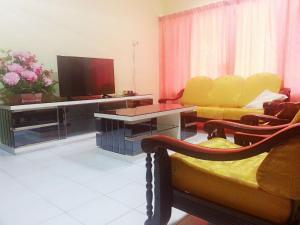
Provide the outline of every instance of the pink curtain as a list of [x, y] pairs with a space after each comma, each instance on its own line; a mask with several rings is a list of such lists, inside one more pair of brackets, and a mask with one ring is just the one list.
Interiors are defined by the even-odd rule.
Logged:
[[227, 74], [236, 74], [246, 77], [252, 74], [262, 72], [270, 72], [279, 74], [283, 78], [284, 86], [292, 89], [292, 96], [294, 100], [300, 99], [300, 65], [297, 61], [300, 57], [300, 0], [228, 0], [180, 13], [167, 16], [160, 18], [160, 43], [161, 47], [160, 62], [160, 97], [172, 97], [185, 86], [187, 80], [194, 76], [205, 75], [213, 78]]
[[279, 36], [278, 47], [279, 54], [278, 61], [278, 70], [280, 74], [282, 74], [285, 87], [291, 88], [292, 92], [292, 100], [296, 101], [300, 101], [300, 0], [288, 0], [286, 1], [282, 1], [278, 6], [279, 8], [277, 17], [279, 26], [278, 27], [278, 32]]
[[191, 40], [191, 36], [192, 32], [191, 28], [192, 22], [192, 18], [187, 14], [183, 14], [177, 16], [165, 17], [160, 20], [160, 96], [174, 96], [179, 90], [185, 86], [186, 82], [189, 78], [190, 70]]

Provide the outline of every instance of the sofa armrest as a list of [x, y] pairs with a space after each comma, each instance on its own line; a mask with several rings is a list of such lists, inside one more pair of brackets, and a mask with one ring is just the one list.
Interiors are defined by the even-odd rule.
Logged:
[[294, 118], [295, 114], [299, 111], [300, 107], [300, 102], [279, 102], [274, 101], [272, 102], [266, 102], [264, 105], [264, 110], [266, 115], [274, 115], [279, 118], [282, 119], [287, 119], [290, 121]]
[[241, 117], [241, 123], [249, 125], [257, 126], [261, 124], [275, 125], [279, 125], [286, 124], [290, 122], [290, 120], [286, 119], [281, 119], [275, 116], [265, 115], [246, 115]]
[[142, 148], [144, 152], [149, 154], [154, 153], [158, 153], [162, 151], [166, 151], [168, 149], [181, 154], [200, 159], [215, 161], [229, 161], [245, 159], [251, 157], [255, 156], [264, 152], [269, 152], [273, 147], [281, 145], [283, 141], [300, 135], [300, 124], [296, 124], [288, 127], [254, 144], [249, 146], [231, 149], [222, 149], [210, 148], [192, 144], [171, 137], [165, 136], [155, 136], [148, 138], [142, 140]]
[[177, 95], [173, 98], [165, 98], [159, 99], [159, 103], [164, 104], [170, 101], [176, 101], [180, 99], [183, 95], [184, 91], [184, 89], [183, 89], [179, 91]]
[[252, 134], [262, 134], [260, 135], [268, 134], [272, 134], [280, 130], [289, 126], [289, 124], [280, 125], [276, 126], [255, 126], [243, 124], [238, 123], [234, 122], [219, 120], [213, 120], [206, 122], [204, 125], [204, 129], [208, 134], [208, 139], [210, 139], [216, 137], [221, 137], [226, 138], [225, 131], [225, 129], [230, 130], [236, 132], [240, 132]]
[[288, 102], [290, 101], [290, 99], [291, 89], [289, 88], [281, 88], [279, 92], [281, 94], [283, 94], [287, 96], [288, 98], [284, 101]]

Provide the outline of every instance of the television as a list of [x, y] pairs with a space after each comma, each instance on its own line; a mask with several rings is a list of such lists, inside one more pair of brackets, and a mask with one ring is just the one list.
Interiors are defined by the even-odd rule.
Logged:
[[60, 94], [61, 97], [72, 97], [95, 96], [113, 94], [115, 93], [114, 70], [114, 62], [112, 59], [108, 59], [88, 58], [84, 57], [62, 56], [57, 56], [58, 73]]

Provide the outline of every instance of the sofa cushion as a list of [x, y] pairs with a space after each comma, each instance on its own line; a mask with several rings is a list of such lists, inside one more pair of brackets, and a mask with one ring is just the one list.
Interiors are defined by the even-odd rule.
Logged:
[[197, 111], [197, 117], [212, 119], [223, 119], [224, 109], [225, 108], [219, 107], [200, 107], [202, 106], [198, 107], [196, 111]]
[[250, 114], [263, 114], [264, 112], [263, 110], [257, 109], [238, 108], [218, 107], [198, 107], [197, 110], [197, 116], [202, 118], [215, 119], [222, 119], [239, 121], [240, 120], [242, 116]]
[[268, 192], [278, 196], [292, 199], [296, 200], [300, 200], [300, 141], [299, 137], [295, 137], [295, 138], [288, 140], [280, 146], [273, 149], [271, 151], [262, 163], [259, 168], [257, 174], [257, 180], [260, 188]]
[[245, 80], [244, 85], [241, 96], [239, 100], [239, 106], [242, 107], [246, 105], [256, 98], [257, 96], [265, 90], [269, 90], [273, 92], [277, 92], [278, 93], [281, 87], [281, 80], [279, 76], [274, 74], [266, 73], [259, 73], [261, 74], [256, 74], [249, 77]]
[[244, 84], [244, 80], [242, 77], [230, 75], [225, 75], [227, 76], [222, 76], [218, 78], [213, 81], [213, 86], [209, 94], [209, 106], [230, 107], [238, 107], [239, 105], [239, 101], [242, 91]]
[[224, 108], [223, 115], [223, 119], [226, 120], [233, 120], [238, 121], [240, 120], [242, 116], [252, 114], [259, 114], [259, 115], [264, 113], [264, 110], [260, 109], [256, 109], [242, 108]]
[[[181, 191], [186, 192], [198, 197], [203, 198], [216, 203], [222, 205], [277, 223], [281, 224], [287, 221], [292, 210], [292, 201], [286, 198], [275, 196], [261, 189], [258, 185], [256, 179], [256, 170], [267, 155], [266, 153], [248, 159], [236, 161], [224, 162], [218, 162], [201, 160], [177, 154], [171, 155], [172, 177], [172, 183], [175, 188]], [[203, 146], [221, 148], [235, 148], [239, 146], [231, 143], [225, 139], [216, 138], [201, 144]]]
[[185, 89], [181, 102], [182, 103], [186, 105], [194, 105], [205, 106], [209, 104], [208, 94], [209, 94], [212, 88], [213, 84], [213, 80], [207, 77], [203, 76], [200, 76], [193, 78], [188, 81], [186, 86]]

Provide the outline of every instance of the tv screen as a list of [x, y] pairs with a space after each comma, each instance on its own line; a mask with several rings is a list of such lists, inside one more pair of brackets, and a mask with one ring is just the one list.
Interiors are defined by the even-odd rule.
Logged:
[[115, 93], [114, 74], [114, 64], [112, 59], [105, 59], [89, 58], [79, 57], [61, 56], [57, 56], [58, 72], [60, 92], [61, 97], [91, 96], [107, 94], [111, 94]]

